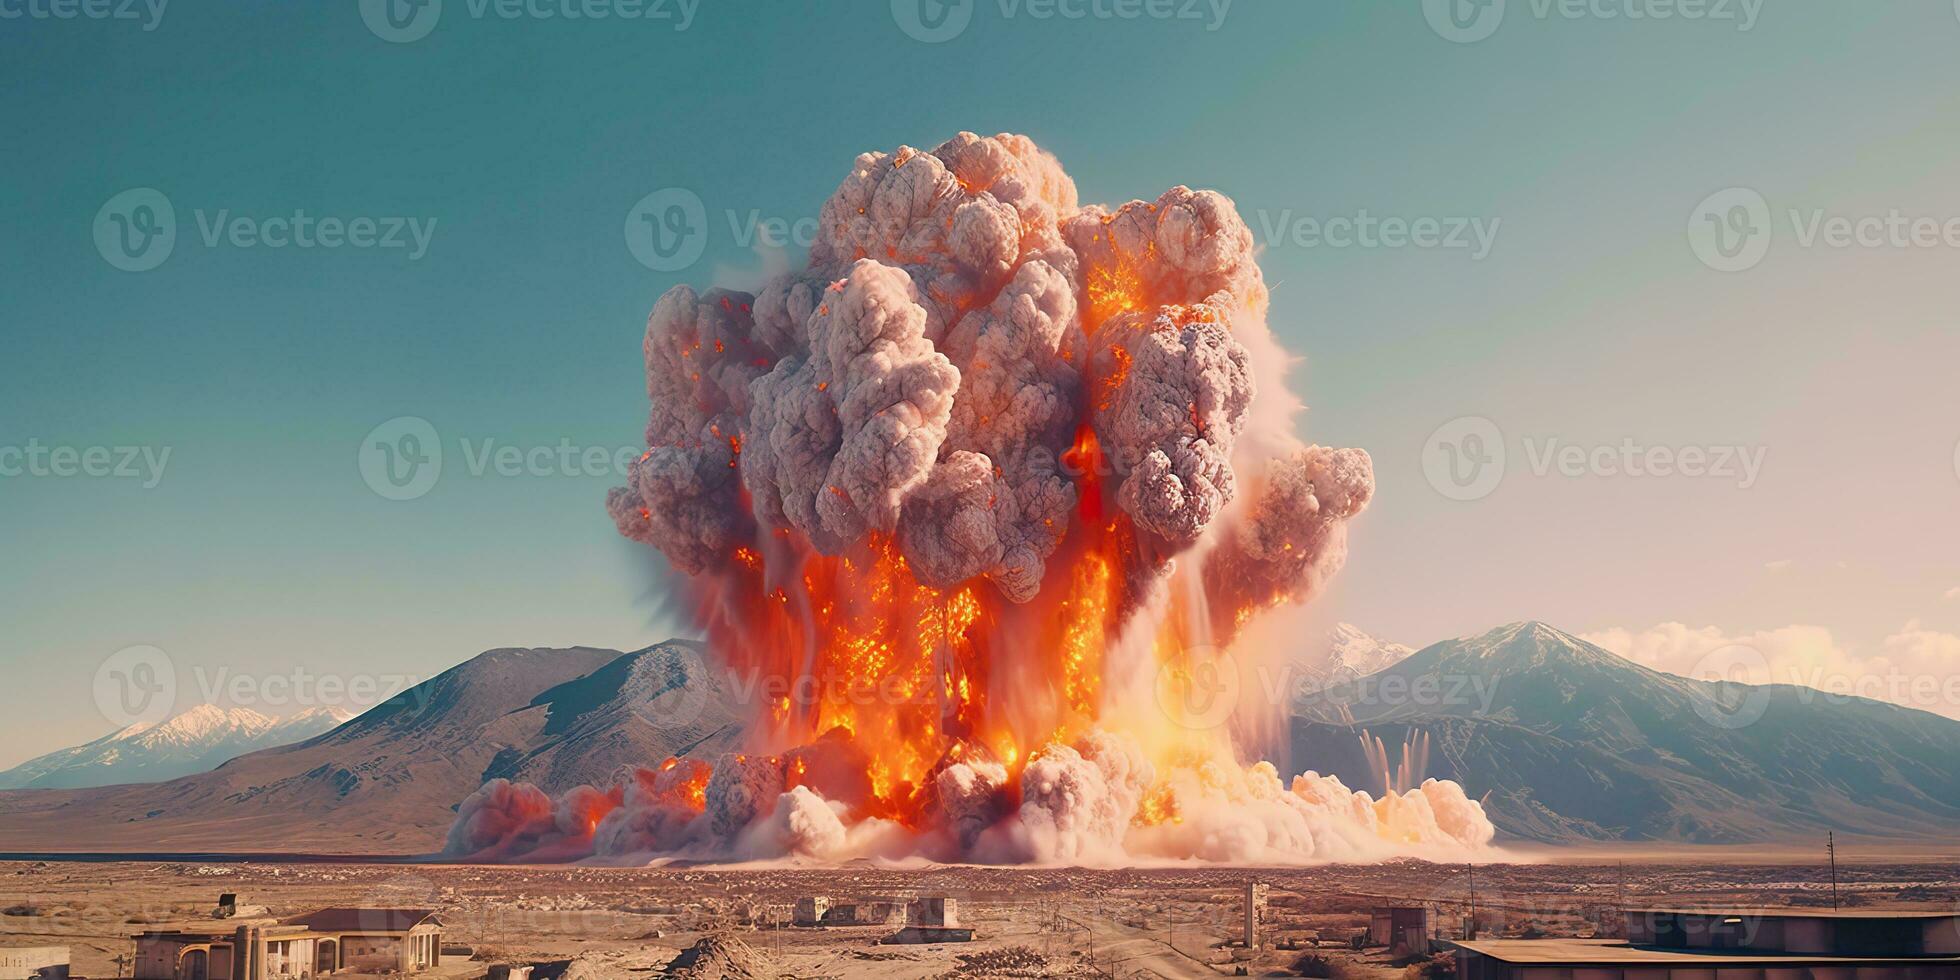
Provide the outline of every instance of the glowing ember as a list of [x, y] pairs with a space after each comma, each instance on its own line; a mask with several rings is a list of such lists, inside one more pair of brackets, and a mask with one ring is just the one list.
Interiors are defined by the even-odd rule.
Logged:
[[823, 209], [807, 270], [775, 278], [754, 295], [677, 287], [656, 304], [645, 335], [650, 449], [607, 502], [620, 532], [665, 554], [714, 657], [752, 698], [748, 755], [666, 761], [572, 807], [528, 789], [494, 782], [463, 806], [450, 842], [457, 853], [537, 853], [544, 841], [575, 839], [586, 853], [712, 856], [919, 854], [941, 859], [1110, 861], [1138, 853], [1239, 860], [1286, 860], [1484, 846], [1491, 825], [1455, 784], [1431, 782], [1379, 801], [1312, 772], [1285, 786], [1272, 765], [1243, 763], [1229, 734], [1283, 708], [1219, 692], [1257, 690], [1249, 669], [1279, 663], [1277, 645], [1241, 641], [1266, 610], [1310, 598], [1345, 559], [1347, 521], [1367, 506], [1374, 482], [1367, 454], [1296, 441], [1250, 232], [1225, 196], [1175, 187], [1150, 203], [1082, 207], [1061, 167], [1024, 137], [961, 135], [932, 151], [864, 154]]

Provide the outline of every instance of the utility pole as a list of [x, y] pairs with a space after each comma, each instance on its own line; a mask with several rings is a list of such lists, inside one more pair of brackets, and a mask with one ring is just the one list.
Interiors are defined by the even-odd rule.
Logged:
[[1835, 855], [1834, 832], [1827, 830], [1827, 853], [1830, 865], [1831, 885], [1831, 891], [1834, 911], [1839, 910], [1839, 904]]
[[1618, 863], [1618, 908], [1617, 913], [1622, 921], [1618, 924], [1623, 928], [1628, 929], [1628, 936], [1631, 936], [1630, 927], [1625, 923], [1629, 907], [1627, 898], [1625, 868], [1623, 860]]
[[1465, 941], [1475, 940], [1476, 936], [1476, 915], [1474, 867], [1474, 862], [1468, 865], [1469, 882], [1468, 887], [1468, 900], [1469, 912], [1465, 926]]

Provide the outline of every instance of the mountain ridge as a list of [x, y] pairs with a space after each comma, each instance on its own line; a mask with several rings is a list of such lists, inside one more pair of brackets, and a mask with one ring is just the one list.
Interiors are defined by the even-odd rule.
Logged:
[[222, 708], [206, 702], [160, 721], [135, 723], [88, 742], [44, 753], [0, 773], [0, 789], [80, 789], [124, 783], [156, 783], [213, 769], [240, 755], [309, 739], [352, 719], [353, 714], [341, 708], [309, 708], [286, 717], [272, 717], [247, 707]]
[[[1409, 745], [1413, 769], [1398, 774], [1405, 783], [1426, 774], [1456, 779], [1485, 804], [1506, 838], [1549, 841], [1783, 842], [1827, 826], [1913, 840], [1960, 828], [1960, 724], [1929, 713], [1779, 686], [1724, 685], [1654, 672], [1543, 623], [1527, 621], [1416, 650], [1373, 674], [1325, 686], [1295, 705], [1289, 729], [1292, 772], [1313, 768], [1364, 789], [1379, 790], [1387, 747]], [[585, 647], [487, 650], [326, 733], [292, 745], [250, 753], [204, 773], [157, 784], [0, 792], [0, 851], [189, 851], [428, 854], [438, 850], [457, 803], [491, 777], [526, 780], [556, 794], [581, 783], [608, 782], [620, 766], [737, 750], [753, 708], [697, 642], [675, 640], [628, 652]]]
[[653, 764], [682, 747], [711, 752], [733, 747], [740, 725], [731, 725], [734, 698], [706, 666], [698, 644], [676, 640], [629, 652], [589, 648], [500, 648], [479, 654], [379, 704], [348, 723], [299, 743], [248, 753], [210, 771], [164, 783], [0, 792], [0, 850], [249, 850], [336, 853], [431, 853], [438, 849], [457, 803], [491, 777], [522, 779], [555, 791], [607, 779], [624, 763]]
[[[1294, 759], [1312, 761], [1367, 788], [1384, 785], [1380, 765], [1359, 737], [1432, 748], [1433, 774], [1461, 780], [1473, 796], [1492, 794], [1492, 818], [1505, 833], [1536, 839], [1610, 839], [1727, 842], [1794, 836], [1850, 825], [1903, 836], [1936, 835], [1960, 826], [1960, 778], [1949, 762], [1960, 755], [1960, 724], [1928, 712], [1785, 685], [1746, 685], [1687, 678], [1652, 670], [1543, 623], [1527, 621], [1426, 647], [1385, 671], [1329, 690], [1296, 711], [1291, 733]], [[1434, 697], [1384, 696], [1388, 690], [1438, 692]]]

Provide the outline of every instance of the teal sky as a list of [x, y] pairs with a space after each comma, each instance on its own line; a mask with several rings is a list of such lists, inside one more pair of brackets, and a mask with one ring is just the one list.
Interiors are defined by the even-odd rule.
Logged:
[[[157, 22], [40, 18], [51, 0], [0, 0], [0, 65], [8, 98], [0, 109], [0, 470], [6, 447], [170, 447], [162, 479], [0, 475], [0, 766], [112, 729], [91, 697], [98, 666], [119, 649], [145, 643], [167, 651], [189, 705], [203, 676], [423, 677], [497, 645], [639, 646], [666, 637], [644, 553], [616, 538], [600, 504], [611, 475], [472, 476], [460, 445], [618, 447], [634, 445], [645, 419], [638, 340], [651, 302], [674, 283], [755, 283], [768, 260], [739, 239], [745, 218], [809, 218], [862, 150], [934, 145], [959, 130], [1024, 132], [1062, 159], [1085, 200], [1119, 202], [1183, 183], [1228, 193], [1261, 239], [1291, 219], [1387, 216], [1495, 226], [1489, 249], [1304, 246], [1284, 234], [1263, 253], [1276, 331], [1299, 354], [1309, 439], [1370, 450], [1381, 487], [1344, 576], [1316, 613], [1415, 646], [1529, 617], [1588, 634], [1677, 623], [1736, 637], [1803, 624], [1826, 629], [1847, 664], [1910, 645], [1915, 670], [1960, 672], [1960, 416], [1960, 247], [1806, 247], [1800, 235], [1811, 217], [1960, 218], [1960, 19], [1951, 0], [1773, 0], [1728, 20], [1602, 18], [1641, 0], [1599, 0], [1578, 17], [1511, 0], [1494, 35], [1460, 44], [1432, 30], [1419, 1], [1251, 0], [1190, 5], [1196, 18], [1044, 17], [1040, 0], [976, 0], [966, 29], [938, 44], [908, 37], [887, 1], [690, 0], [691, 21], [513, 17], [450, 0], [425, 38], [394, 44], [369, 29], [356, 2], [171, 2]], [[1560, 445], [1744, 448], [1763, 460], [1756, 479], [1534, 474], [1532, 454]], [[294, 216], [434, 221], [426, 249], [206, 244], [199, 220]], [[416, 500], [386, 500], [365, 482], [356, 455], [370, 429], [399, 415], [427, 419], [444, 445], [442, 479]], [[634, 202], [670, 186], [699, 196], [708, 222], [704, 255], [686, 270], [652, 271], [627, 249], [623, 229]], [[1449, 500], [1424, 473], [1431, 432], [1466, 415], [1491, 419], [1508, 449], [1505, 479], [1480, 500]], [[1706, 197], [1739, 186], [1768, 202], [1774, 243], [1751, 269], [1716, 272], [1691, 247], [1690, 218]], [[98, 249], [94, 226], [107, 201], [135, 187], [158, 190], [176, 213], [176, 243], [161, 266], [124, 272]]]

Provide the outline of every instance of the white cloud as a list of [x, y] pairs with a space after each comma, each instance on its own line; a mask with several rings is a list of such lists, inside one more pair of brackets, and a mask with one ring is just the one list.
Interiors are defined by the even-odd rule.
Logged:
[[1781, 572], [1789, 569], [1796, 563], [1791, 559], [1770, 561], [1765, 563], [1765, 568], [1772, 572]]
[[1955, 587], [1944, 592], [1944, 599], [1948, 601], [1960, 601], [1960, 587]]
[[1926, 629], [1916, 620], [1907, 623], [1869, 652], [1840, 643], [1826, 627], [1803, 624], [1732, 634], [1714, 626], [1693, 627], [1674, 621], [1639, 630], [1613, 628], [1582, 634], [1583, 639], [1656, 670], [1699, 679], [1711, 679], [1719, 667], [1721, 676], [1758, 683], [1771, 682], [1800, 685], [1832, 694], [1850, 694], [1960, 718], [1960, 636]]

